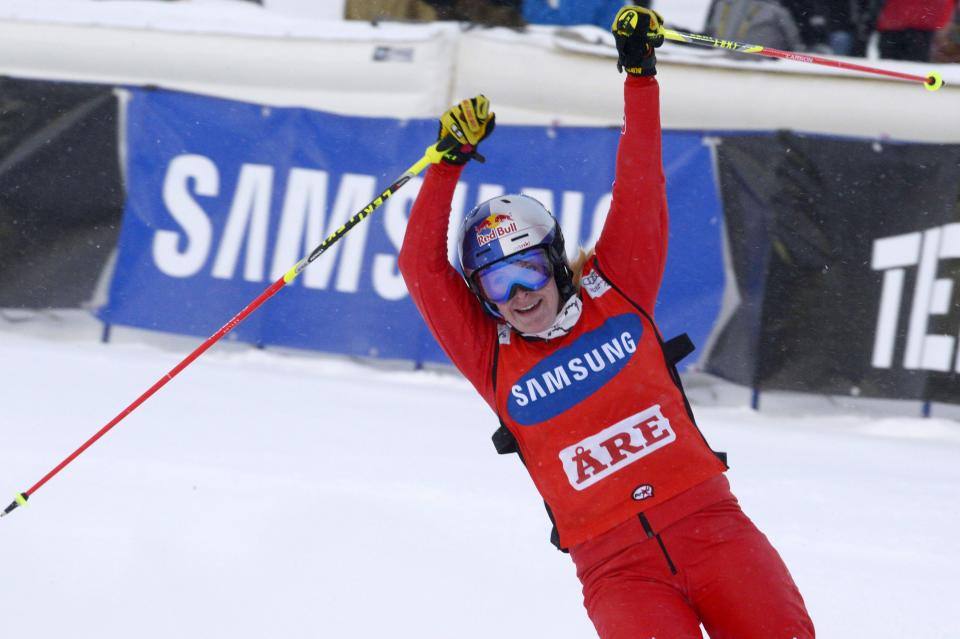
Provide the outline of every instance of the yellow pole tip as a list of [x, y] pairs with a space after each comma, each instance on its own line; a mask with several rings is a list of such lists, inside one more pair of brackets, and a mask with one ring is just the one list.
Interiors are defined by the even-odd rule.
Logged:
[[18, 493], [15, 498], [15, 502], [20, 506], [26, 506], [28, 503], [27, 499], [29, 498], [23, 493]]
[[925, 88], [929, 91], [935, 91], [941, 88], [944, 83], [941, 75], [937, 72], [932, 72], [927, 75], [926, 83], [924, 83]]

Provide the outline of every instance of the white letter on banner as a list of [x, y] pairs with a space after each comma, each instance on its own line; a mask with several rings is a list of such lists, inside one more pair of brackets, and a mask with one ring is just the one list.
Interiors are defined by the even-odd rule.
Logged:
[[522, 188], [521, 193], [535, 199], [541, 203], [545, 208], [556, 216], [557, 212], [554, 206], [554, 199], [552, 190], [547, 189], [531, 188]]
[[595, 246], [601, 234], [607, 218], [613, 199], [612, 193], [607, 193], [600, 198], [594, 208], [591, 231], [591, 235], [585, 245], [589, 247]]
[[482, 183], [478, 188], [476, 204], [479, 205], [479, 204], [493, 198], [504, 194], [505, 190], [503, 185]]
[[[403, 191], [393, 196], [388, 200], [384, 214], [384, 223], [387, 234], [394, 247], [399, 251], [403, 241], [408, 217], [408, 209], [417, 196], [422, 185], [422, 178], [413, 178], [405, 186]], [[407, 295], [407, 289], [397, 266], [397, 253], [376, 255], [373, 261], [373, 286], [378, 295], [384, 299], [392, 301], [401, 299]]]
[[918, 232], [882, 238], [874, 241], [871, 262], [872, 270], [883, 271], [883, 281], [872, 359], [872, 365], [877, 368], [890, 368], [892, 364], [905, 275], [904, 267], [916, 265], [919, 259], [922, 234]]
[[581, 232], [584, 197], [583, 192], [569, 191], [564, 191], [562, 198], [561, 227], [566, 240], [565, 247], [568, 259], [572, 260], [576, 258], [580, 249], [580, 244], [579, 240]]
[[[341, 245], [345, 245], [336, 283], [336, 290], [343, 292], [356, 292], [358, 288], [364, 250], [369, 225], [365, 222], [358, 225], [340, 242], [333, 244], [304, 274], [304, 285], [309, 288], [325, 289], [329, 282]], [[325, 237], [330, 236], [351, 217], [361, 210], [373, 200], [376, 181], [373, 176], [345, 173], [341, 179], [333, 209], [327, 224]]]
[[952, 296], [953, 280], [937, 278], [938, 260], [960, 256], [960, 224], [955, 223], [925, 231], [923, 247], [921, 253], [907, 339], [904, 367], [909, 369], [916, 368], [946, 372], [951, 370], [956, 339], [950, 335], [928, 334], [929, 317], [935, 315], [947, 315], [951, 309], [950, 301]]
[[910, 315], [904, 359], [904, 368], [949, 371], [952, 351], [952, 338], [948, 336], [928, 335], [929, 317], [934, 314], [941, 314], [948, 309], [935, 309], [936, 291], [936, 273], [938, 264], [942, 227], [925, 230], [917, 274], [917, 280]]
[[459, 228], [463, 219], [465, 218], [465, 205], [469, 186], [462, 182], [458, 182], [456, 186], [451, 204], [450, 215], [448, 220], [447, 253], [449, 262], [456, 264], [458, 260], [459, 251], [458, 242]]
[[247, 234], [244, 279], [253, 282], [263, 281], [264, 277], [267, 235], [274, 168], [268, 165], [244, 164], [241, 169], [233, 201], [220, 247], [213, 269], [212, 276], [222, 279], [233, 279], [245, 235]]
[[293, 168], [289, 175], [271, 272], [271, 279], [276, 280], [323, 241], [322, 228], [326, 208], [328, 184], [328, 174], [324, 171], [297, 168]]
[[191, 196], [188, 184], [193, 179], [196, 194], [211, 197], [218, 195], [219, 185], [219, 174], [216, 166], [209, 158], [198, 155], [179, 155], [170, 162], [164, 179], [162, 199], [171, 217], [182, 227], [186, 242], [182, 251], [178, 248], [183, 234], [177, 231], [161, 230], [156, 232], [152, 247], [153, 258], [158, 270], [172, 277], [188, 277], [197, 273], [207, 260], [212, 236], [212, 224], [203, 209]]

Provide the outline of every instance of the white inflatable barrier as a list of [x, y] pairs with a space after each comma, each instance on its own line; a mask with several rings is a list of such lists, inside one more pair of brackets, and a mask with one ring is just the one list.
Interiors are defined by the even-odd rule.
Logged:
[[[457, 24], [381, 24], [297, 19], [243, 3], [85, 2], [13, 0], [0, 5], [0, 74], [25, 77], [159, 86], [269, 105], [298, 106], [351, 115], [433, 118], [455, 99], [481, 92], [490, 97], [502, 123], [615, 126], [621, 122], [621, 88], [615, 76], [613, 40], [603, 30], [592, 27], [561, 29], [534, 27], [522, 33], [506, 29], [467, 28]], [[936, 69], [947, 85], [933, 94], [917, 84], [807, 64], [767, 59], [732, 59], [721, 51], [695, 49], [668, 43], [659, 51], [664, 127], [681, 129], [764, 130], [788, 129], [836, 135], [929, 142], [960, 142], [960, 65], [925, 65], [873, 59], [865, 63], [923, 76]]]

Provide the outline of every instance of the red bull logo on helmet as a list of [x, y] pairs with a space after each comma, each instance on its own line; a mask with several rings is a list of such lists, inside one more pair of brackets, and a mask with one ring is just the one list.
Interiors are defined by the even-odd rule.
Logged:
[[482, 246], [494, 240], [518, 231], [518, 225], [509, 214], [493, 214], [493, 213], [482, 220], [475, 228], [476, 237], [478, 245]]

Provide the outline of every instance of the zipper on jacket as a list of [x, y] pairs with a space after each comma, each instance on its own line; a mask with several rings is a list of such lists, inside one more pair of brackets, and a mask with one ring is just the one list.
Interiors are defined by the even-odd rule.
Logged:
[[672, 575], [677, 575], [678, 572], [671, 558], [659, 533], [655, 533], [649, 521], [643, 513], [639, 513], [638, 517], [648, 538], [656, 540], [665, 558]]

